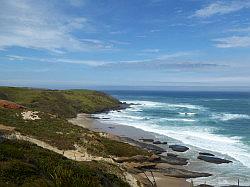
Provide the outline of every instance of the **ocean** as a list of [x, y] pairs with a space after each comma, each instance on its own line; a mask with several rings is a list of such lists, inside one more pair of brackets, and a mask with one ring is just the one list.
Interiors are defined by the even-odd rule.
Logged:
[[[196, 183], [203, 182], [217, 186], [231, 184], [237, 184], [238, 178], [241, 185], [250, 185], [250, 93], [238, 92], [191, 92], [157, 91], [104, 91], [122, 101], [133, 104], [130, 108], [120, 111], [113, 111], [106, 114], [98, 114], [97, 117], [105, 117], [102, 122], [132, 126], [146, 131], [158, 134], [160, 138], [168, 137], [168, 141], [177, 142], [190, 146], [192, 151], [190, 151], [192, 164], [186, 167], [199, 171], [208, 171], [215, 175], [205, 179], [194, 179]], [[202, 150], [215, 153], [218, 156], [233, 160], [233, 164], [226, 164], [218, 165], [207, 163], [203, 165], [196, 163], [197, 152]]]

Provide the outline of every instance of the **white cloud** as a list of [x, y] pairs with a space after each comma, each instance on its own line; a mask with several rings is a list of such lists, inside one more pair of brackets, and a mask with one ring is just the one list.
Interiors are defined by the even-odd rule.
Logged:
[[234, 32], [245, 33], [249, 33], [250, 31], [250, 27], [246, 27], [244, 28], [236, 28], [228, 30], [230, 32]]
[[113, 69], [115, 68], [125, 70], [123, 69], [143, 70], [166, 70], [174, 72], [180, 72], [184, 70], [188, 70], [192, 71], [203, 70], [207, 71], [211, 70], [224, 68], [228, 66], [214, 63], [195, 62], [185, 61], [177, 61], [177, 62], [169, 60], [160, 60], [156, 59], [148, 60], [150, 59], [146, 59], [144, 60], [124, 61], [120, 61], [115, 63], [113, 62], [102, 65], [98, 67], [104, 68]]
[[113, 63], [108, 61], [94, 60], [81, 60], [65, 59], [53, 59], [56, 61], [54, 62], [65, 63], [78, 64], [82, 64], [90, 66], [101, 66], [109, 63]]
[[89, 27], [87, 19], [83, 17], [74, 17], [66, 15], [59, 11], [55, 4], [51, 1], [41, 1], [19, 0], [5, 0], [1, 1], [0, 12], [0, 48], [4, 49], [15, 46], [27, 48], [47, 50], [55, 52], [70, 51], [80, 51], [101, 50], [106, 49], [106, 45], [92, 42], [82, 41], [71, 33], [76, 30], [87, 31]]
[[114, 69], [112, 68], [125, 69], [131, 69], [136, 70], [134, 69], [147, 70], [157, 70], [162, 69], [160, 70], [179, 71], [183, 71], [183, 69], [188, 70], [209, 70], [223, 68], [228, 67], [228, 65], [224, 65], [219, 63], [203, 62], [201, 62], [193, 60], [186, 60], [186, 57], [193, 57], [201, 53], [198, 52], [200, 51], [186, 51], [181, 52], [171, 53], [159, 55], [157, 57], [153, 58], [148, 58], [135, 60], [119, 61], [114, 62], [106, 63], [100, 66], [102, 68], [107, 68]]
[[148, 36], [144, 35], [138, 35], [134, 37], [141, 38], [146, 38]]
[[110, 61], [92, 60], [86, 60], [76, 59], [58, 58], [45, 58], [31, 57], [27, 56], [13, 55], [6, 55], [5, 59], [7, 59], [13, 61], [30, 61], [41, 62], [58, 63], [64, 63], [75, 64], [79, 64], [91, 66], [101, 66], [105, 64], [114, 63]]
[[178, 52], [170, 54], [165, 54], [158, 57], [157, 60], [164, 60], [176, 58], [188, 56], [193, 56], [197, 54], [198, 53], [193, 51], [189, 51], [187, 52]]
[[113, 40], [109, 40], [110, 43], [120, 45], [129, 45], [132, 43], [124, 41]]
[[160, 32], [162, 30], [158, 29], [154, 29], [150, 30], [151, 33]]
[[238, 11], [245, 8], [250, 8], [250, 1], [248, 0], [243, 1], [241, 0], [236, 0], [232, 1], [222, 2], [220, 1], [210, 4], [207, 6], [201, 9], [197, 10], [193, 16], [195, 17], [199, 17], [204, 18], [216, 15], [222, 15], [227, 14]]
[[145, 49], [141, 51], [144, 53], [156, 53], [160, 52], [160, 49]]
[[[182, 52], [170, 53], [162, 55], [158, 55], [157, 57], [153, 58], [148, 58], [140, 60], [115, 60], [87, 60], [81, 59], [59, 58], [48, 58], [32, 57], [28, 56], [12, 55], [7, 55], [1, 58], [13, 61], [33, 61], [38, 62], [59, 63], [80, 64], [95, 67], [130, 67], [128, 68], [137, 67], [144, 68], [148, 67], [157, 68], [162, 67], [166, 68], [167, 67], [171, 69], [180, 68], [182, 67], [187, 68], [199, 68], [204, 66], [209, 67], [214, 66], [214, 64], [210, 64], [206, 63], [207, 64], [196, 63], [182, 62], [186, 60], [181, 59], [183, 58], [181, 57], [193, 56], [199, 54], [195, 51], [184, 51]], [[87, 39], [93, 42], [99, 43], [99, 40], [95, 40]], [[181, 63], [177, 62], [175, 64], [173, 63], [177, 60], [177, 61], [181, 61]]]
[[212, 40], [216, 42], [215, 46], [219, 48], [229, 48], [246, 47], [250, 47], [250, 37], [248, 36], [232, 36], [230, 37], [220, 38]]
[[113, 35], [115, 35], [126, 34], [127, 32], [128, 31], [120, 30], [121, 31], [118, 30], [116, 31], [110, 31], [109, 33]]

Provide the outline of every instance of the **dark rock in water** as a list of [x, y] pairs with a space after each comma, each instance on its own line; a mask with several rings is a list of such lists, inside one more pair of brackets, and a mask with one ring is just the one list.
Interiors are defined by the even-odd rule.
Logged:
[[196, 187], [215, 187], [210, 185], [205, 184], [201, 184]]
[[170, 145], [169, 148], [170, 148], [174, 151], [180, 152], [184, 152], [188, 150], [189, 150], [189, 148], [185, 146], [179, 145]]
[[175, 156], [161, 156], [161, 161], [159, 162], [163, 163], [167, 163], [173, 165], [187, 165], [188, 163], [188, 159]]
[[162, 144], [161, 141], [154, 141], [153, 144]]
[[135, 140], [127, 137], [121, 137], [121, 140], [133, 145], [134, 145], [147, 150], [152, 152], [156, 154], [160, 154], [164, 152], [166, 152], [166, 150], [162, 148], [155, 145], [141, 142]]
[[103, 118], [100, 119], [106, 120], [111, 119], [107, 117], [103, 117]]
[[210, 156], [215, 156], [215, 155], [211, 153], [201, 152], [200, 151], [199, 155]]
[[233, 162], [232, 161], [216, 157], [204, 156], [198, 156], [197, 158], [204, 161], [216, 164], [229, 163]]
[[171, 153], [167, 153], [167, 156], [172, 157], [177, 157], [178, 155]]
[[154, 140], [153, 144], [163, 144], [163, 145], [167, 144], [167, 142], [155, 141]]
[[179, 178], [186, 178], [186, 179], [190, 178], [207, 177], [211, 176], [211, 174], [207, 173], [202, 173], [189, 171], [184, 169], [170, 168], [155, 168], [157, 169], [153, 169], [152, 171], [156, 171], [162, 173], [166, 176], [174, 177]]
[[129, 105], [136, 106], [140, 105], [142, 104], [136, 103], [129, 103]]
[[123, 110], [129, 108], [131, 104], [129, 104], [125, 102], [121, 102], [119, 106], [116, 108], [114, 109], [117, 110]]
[[140, 138], [142, 139], [138, 139], [144, 142], [154, 142], [154, 140], [152, 139], [144, 138]]

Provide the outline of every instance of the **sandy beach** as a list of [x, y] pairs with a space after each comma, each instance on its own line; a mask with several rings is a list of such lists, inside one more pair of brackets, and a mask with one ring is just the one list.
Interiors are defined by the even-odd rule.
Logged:
[[[105, 132], [109, 134], [114, 135], [121, 137], [128, 137], [137, 140], [141, 138], [155, 139], [155, 134], [153, 133], [147, 132], [133, 127], [121, 125], [114, 124], [110, 124], [102, 123], [96, 119], [87, 114], [78, 114], [77, 118], [71, 119], [69, 121], [74, 124], [82, 127], [87, 128], [93, 131], [100, 132]], [[166, 176], [161, 173], [155, 172], [153, 172], [153, 178], [150, 172], [146, 172], [145, 174], [143, 173], [139, 174], [135, 176], [138, 180], [143, 181], [145, 181], [149, 186], [150, 184], [148, 180], [149, 179], [152, 183], [155, 180], [157, 186], [160, 187], [190, 187], [191, 183], [186, 181], [184, 178], [178, 178]], [[165, 163], [160, 166], [164, 168], [172, 167], [177, 168], [182, 170], [183, 166], [177, 166], [166, 164]], [[162, 147], [166, 148], [166, 145]], [[145, 175], [146, 173], [147, 177]]]

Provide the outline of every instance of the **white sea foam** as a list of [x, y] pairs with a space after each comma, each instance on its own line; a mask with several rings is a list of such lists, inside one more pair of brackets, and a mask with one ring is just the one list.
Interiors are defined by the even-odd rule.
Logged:
[[157, 120], [162, 121], [174, 121], [179, 122], [177, 121], [182, 122], [195, 122], [196, 120], [195, 119], [183, 118], [161, 118]]
[[129, 100], [131, 101], [121, 101], [124, 102], [132, 104], [135, 104], [131, 106], [133, 106], [133, 108], [137, 108], [138, 106], [141, 107], [139, 106], [148, 107], [159, 107], [164, 106], [164, 103], [159, 102], [147, 101], [133, 100]]
[[195, 109], [202, 109], [203, 107], [195, 105], [187, 104], [167, 104], [168, 107], [179, 108]]
[[197, 114], [193, 112], [192, 112], [179, 112], [180, 115], [191, 116], [193, 116]]
[[178, 108], [195, 109], [204, 109], [204, 107], [202, 106], [195, 105], [184, 103], [177, 104], [169, 103], [165, 103], [149, 101], [132, 100], [128, 101], [122, 101], [125, 102], [129, 103], [134, 104], [132, 108], [142, 108], [140, 107], [149, 108], [162, 108], [160, 107], [169, 108], [177, 108], [178, 110]]
[[239, 161], [246, 166], [250, 168], [250, 154], [245, 147], [240, 141], [240, 137], [228, 137], [220, 135], [213, 134], [213, 130], [209, 127], [207, 129], [199, 127], [197, 128], [192, 127], [192, 131], [190, 128], [169, 127], [169, 126], [165, 127], [161, 127], [151, 123], [140, 122], [138, 121], [129, 122], [122, 118], [120, 120], [116, 119], [111, 120], [115, 123], [119, 123], [119, 124], [132, 126], [150, 132], [152, 132], [167, 136], [183, 142], [187, 144], [195, 146], [203, 149], [210, 150], [221, 153], [221, 154], [225, 154], [234, 158]]
[[220, 114], [215, 114], [211, 117], [214, 119], [220, 120], [223, 121], [235, 120], [240, 119], [250, 119], [250, 116], [245, 114], [234, 114], [226, 113], [222, 113]]
[[[239, 161], [246, 166], [250, 168], [250, 152], [246, 146], [240, 141], [240, 137], [229, 137], [221, 135], [215, 134], [215, 129], [211, 127], [197, 126], [193, 126], [191, 131], [189, 126], [178, 127], [169, 125], [167, 126], [163, 126], [157, 125], [157, 118], [150, 118], [139, 116], [136, 112], [140, 111], [145, 108], [150, 107], [169, 106], [163, 103], [143, 101], [137, 101], [139, 102], [131, 101], [134, 103], [140, 103], [140, 105], [133, 105], [132, 108], [118, 112], [114, 111], [104, 116], [110, 118], [108, 122], [121, 124], [122, 125], [127, 125], [142, 129], [143, 130], [156, 133], [170, 137], [183, 142], [190, 145], [204, 149], [213, 151], [228, 155]], [[232, 114], [224, 114], [223, 117], [225, 117], [220, 119], [228, 120], [240, 118], [246, 118], [250, 117], [246, 115]], [[183, 118], [159, 118], [158, 120], [191, 122], [195, 119]]]

